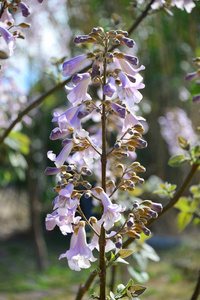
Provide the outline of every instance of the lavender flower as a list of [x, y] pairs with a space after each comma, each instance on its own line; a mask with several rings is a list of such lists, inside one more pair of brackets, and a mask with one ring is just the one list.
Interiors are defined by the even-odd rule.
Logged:
[[22, 14], [24, 17], [28, 17], [30, 15], [30, 11], [28, 6], [23, 2], [19, 2], [19, 7], [21, 8]]
[[131, 128], [135, 126], [133, 125], [140, 124], [141, 119], [142, 121], [146, 121], [145, 120], [143, 117], [135, 116], [132, 112], [128, 112], [126, 115], [123, 125], [122, 132], [126, 132], [129, 128]]
[[[90, 244], [89, 245], [89, 246], [92, 251], [95, 247], [99, 252], [99, 238], [95, 233], [94, 236], [92, 239]], [[108, 252], [115, 248], [115, 244], [109, 239], [106, 240], [105, 252]], [[98, 221], [92, 222], [93, 227], [98, 234], [100, 235], [101, 226], [102, 222], [100, 220]], [[113, 230], [110, 234], [106, 234], [106, 238], [111, 237], [116, 233]]]
[[63, 76], [69, 76], [73, 74], [81, 67], [83, 63], [87, 58], [87, 54], [83, 54], [81, 55], [80, 55], [74, 58], [63, 63]]
[[0, 33], [4, 39], [8, 47], [9, 53], [9, 55], [12, 55], [14, 53], [14, 49], [16, 45], [15, 39], [11, 33], [5, 28], [5, 24], [1, 22], [0, 23]]
[[87, 92], [88, 84], [90, 83], [91, 77], [89, 73], [84, 73], [80, 75], [82, 76], [82, 77], [80, 81], [77, 85], [71, 88], [67, 86], [65, 86], [66, 89], [70, 91], [70, 92], [67, 96], [68, 100], [72, 103], [73, 103], [74, 106], [80, 103], [82, 102], [80, 101], [90, 100], [92, 99], [90, 95]]
[[134, 105], [135, 103], [139, 103], [141, 100], [143, 96], [142, 95], [138, 90], [143, 88], [146, 86], [142, 83], [136, 84], [130, 81], [126, 75], [122, 72], [118, 72], [120, 73], [118, 75], [121, 81], [122, 85], [120, 90], [119, 91], [119, 97], [121, 101], [125, 99], [127, 102], [128, 107], [131, 109]]
[[70, 269], [74, 270], [79, 271], [83, 268], [85, 269], [90, 267], [91, 266], [90, 261], [93, 262], [97, 259], [93, 257], [92, 250], [91, 250], [86, 241], [85, 224], [82, 220], [79, 224], [78, 232], [75, 231], [71, 237], [70, 248], [66, 253], [62, 254], [61, 254], [59, 259], [66, 257], [68, 260], [68, 264], [70, 268]]
[[60, 168], [66, 160], [70, 153], [72, 149], [74, 144], [73, 141], [74, 140], [69, 140], [65, 147], [61, 150], [60, 154], [56, 157], [56, 155], [52, 152], [54, 151], [48, 151], [47, 155], [50, 160], [54, 161], [55, 164], [57, 168]]
[[113, 228], [114, 223], [120, 220], [121, 219], [121, 215], [120, 212], [122, 212], [127, 208], [124, 206], [122, 207], [121, 205], [113, 204], [112, 203], [107, 194], [102, 190], [99, 194], [95, 191], [93, 191], [94, 196], [99, 197], [100, 195], [100, 198], [102, 202], [104, 208], [104, 212], [101, 219], [100, 218], [100, 222], [104, 223], [103, 225], [106, 230], [109, 230], [112, 226]]
[[103, 91], [104, 95], [109, 96], [107, 97], [112, 97], [113, 95], [116, 91], [115, 80], [113, 76], [110, 76], [108, 80], [108, 81], [107, 85], [104, 86], [104, 90]]
[[112, 102], [111, 104], [110, 102], [110, 106], [119, 117], [124, 119], [126, 115], [126, 109], [122, 106], [116, 103]]

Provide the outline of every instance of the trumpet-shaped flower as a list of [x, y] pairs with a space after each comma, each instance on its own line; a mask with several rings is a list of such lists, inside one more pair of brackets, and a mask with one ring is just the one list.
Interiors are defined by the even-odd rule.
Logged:
[[54, 229], [56, 225], [59, 227], [63, 235], [68, 235], [66, 234], [71, 233], [75, 230], [73, 230], [73, 225], [78, 223], [80, 221], [81, 217], [75, 217], [76, 206], [72, 209], [67, 209], [67, 211], [66, 215], [61, 215], [58, 213], [58, 209], [57, 209], [51, 214], [47, 214], [47, 216], [45, 220], [47, 230], [50, 231]]
[[113, 228], [114, 223], [120, 220], [121, 219], [121, 215], [120, 212], [122, 212], [126, 209], [126, 205], [122, 207], [121, 205], [113, 204], [107, 194], [103, 191], [100, 192], [100, 196], [96, 191], [93, 191], [94, 197], [95, 195], [98, 199], [99, 195], [104, 208], [104, 210], [101, 220], [100, 218], [100, 223], [104, 222], [104, 225], [103, 225], [106, 230], [109, 230], [112, 226]]
[[145, 120], [144, 118], [139, 116], [135, 116], [132, 112], [128, 112], [126, 115], [123, 125], [122, 132], [126, 132], [128, 129], [133, 127], [134, 125], [139, 124], [140, 124], [141, 119], [142, 121], [146, 121]]
[[58, 208], [58, 212], [60, 215], [64, 214], [65, 216], [66, 212], [66, 209], [72, 209], [76, 204], [76, 207], [78, 202], [77, 198], [73, 199], [71, 199], [71, 195], [73, 191], [74, 187], [75, 186], [71, 183], [69, 183], [65, 188], [60, 190], [59, 192], [59, 196], [56, 197], [53, 204], [54, 204], [54, 209]]
[[30, 15], [30, 11], [28, 6], [23, 2], [19, 2], [19, 7], [21, 8], [22, 14], [24, 17], [28, 17]]
[[111, 104], [110, 102], [110, 106], [114, 111], [120, 118], [125, 118], [126, 113], [126, 109], [122, 106], [116, 103], [112, 102]]
[[131, 82], [128, 78], [123, 72], [119, 72], [119, 74], [118, 75], [121, 81], [122, 85], [123, 86], [119, 87], [119, 97], [121, 101], [125, 99], [127, 101], [127, 105], [130, 110], [132, 110], [135, 103], [139, 103], [143, 97], [141, 93], [137, 90], [143, 88], [146, 86], [142, 83], [139, 83], [139, 84]]
[[88, 84], [90, 83], [91, 77], [89, 73], [85, 73], [81, 74], [81, 80], [73, 87], [71, 87], [65, 86], [66, 89], [70, 91], [70, 92], [67, 96], [68, 100], [72, 103], [73, 103], [74, 106], [81, 102], [86, 100], [90, 100], [92, 99], [90, 95], [87, 92]]
[[85, 104], [84, 103], [79, 106], [76, 106], [72, 107], [62, 114], [61, 115], [57, 114], [55, 116], [52, 121], [54, 122], [57, 121], [60, 129], [60, 134], [59, 131], [54, 129], [51, 134], [50, 138], [55, 140], [56, 139], [60, 137], [64, 136], [69, 133], [69, 129], [76, 132], [81, 130], [81, 119], [82, 119], [88, 115], [89, 115], [90, 111], [88, 110], [87, 109]]
[[[90, 244], [89, 245], [89, 246], [92, 251], [95, 247], [99, 252], [99, 238], [95, 233], [94, 236], [92, 239]], [[115, 248], [115, 244], [109, 239], [106, 240], [105, 252], [108, 252]], [[94, 223], [93, 222], [93, 227], [98, 234], [100, 235], [102, 221], [101, 223], [100, 220], [98, 221]], [[106, 234], [106, 238], [111, 237], [116, 233], [113, 230], [110, 234]]]
[[72, 149], [74, 144], [73, 141], [74, 140], [68, 140], [68, 142], [57, 157], [56, 156], [53, 152], [54, 151], [48, 151], [47, 155], [50, 160], [54, 161], [55, 164], [57, 168], [59, 168], [63, 165], [70, 153]]
[[61, 254], [59, 259], [66, 257], [68, 260], [68, 264], [71, 270], [79, 271], [83, 268], [85, 269], [90, 267], [91, 266], [90, 262], [93, 262], [97, 259], [93, 257], [92, 250], [91, 250], [87, 243], [86, 238], [85, 225], [83, 221], [78, 223], [80, 224], [79, 225], [78, 232], [74, 232], [72, 235], [70, 243], [70, 249], [66, 252], [67, 253]]
[[0, 33], [4, 39], [7, 45], [9, 51], [9, 55], [12, 55], [14, 53], [14, 49], [16, 45], [15, 39], [13, 35], [6, 29], [6, 25], [2, 22], [0, 22]]
[[112, 97], [116, 90], [115, 81], [114, 77], [112, 76], [110, 76], [108, 80], [108, 81], [107, 85], [104, 86], [104, 90], [103, 91], [104, 95], [109, 96], [107, 97]]
[[63, 76], [69, 76], [73, 74], [81, 67], [83, 63], [87, 58], [87, 54], [82, 54], [63, 63]]

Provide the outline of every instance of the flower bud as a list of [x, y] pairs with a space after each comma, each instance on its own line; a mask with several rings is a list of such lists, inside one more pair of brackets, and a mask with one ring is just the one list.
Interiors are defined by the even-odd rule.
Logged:
[[130, 214], [130, 216], [127, 222], [127, 226], [130, 227], [132, 227], [134, 224], [134, 219], [133, 215]]
[[91, 194], [88, 192], [84, 194], [85, 198], [87, 199], [91, 197]]
[[116, 248], [120, 249], [122, 246], [122, 236], [118, 234], [116, 238], [116, 240], [115, 244]]

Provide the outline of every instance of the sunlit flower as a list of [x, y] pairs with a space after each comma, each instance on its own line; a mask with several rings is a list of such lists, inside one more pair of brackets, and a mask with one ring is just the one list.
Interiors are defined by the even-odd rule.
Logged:
[[85, 269], [90, 267], [91, 266], [90, 262], [93, 262], [97, 259], [93, 257], [92, 251], [89, 247], [86, 240], [85, 224], [82, 220], [79, 224], [78, 232], [75, 231], [72, 235], [70, 243], [70, 248], [66, 253], [62, 254], [61, 254], [59, 259], [66, 257], [68, 260], [68, 264], [71, 270], [79, 271], [83, 268]]
[[126, 109], [122, 106], [116, 103], [112, 102], [111, 104], [110, 102], [110, 106], [119, 117], [124, 119], [126, 114]]
[[146, 120], [142, 117], [134, 115], [132, 112], [128, 112], [126, 115], [125, 119], [123, 123], [123, 125], [122, 132], [126, 132], [128, 129], [133, 127], [134, 125], [139, 124], [140, 124], [140, 121], [144, 121]]
[[[92, 239], [90, 245], [89, 243], [89, 247], [91, 248], [92, 251], [95, 247], [99, 252], [99, 238], [95, 233], [94, 236]], [[106, 240], [105, 252], [108, 252], [115, 248], [115, 244], [109, 239]], [[101, 227], [102, 222], [99, 219], [99, 221], [92, 223], [93, 227], [98, 234], [100, 235]], [[116, 233], [113, 230], [110, 234], [106, 234], [106, 238], [111, 237]]]
[[63, 63], [63, 76], [69, 76], [73, 74], [81, 67], [83, 63], [87, 58], [87, 54], [82, 54]]
[[4, 27], [6, 27], [4, 23], [0, 22], [0, 33], [4, 39], [8, 47], [9, 53], [9, 55], [12, 55], [14, 53], [14, 49], [16, 45], [15, 39], [11, 33]]
[[141, 93], [137, 90], [143, 88], [146, 86], [142, 83], [139, 83], [139, 84], [131, 82], [128, 78], [123, 72], [119, 72], [118, 75], [121, 81], [122, 85], [122, 86], [119, 87], [119, 97], [121, 101], [125, 99], [127, 101], [127, 105], [130, 110], [134, 105], [135, 103], [139, 103], [143, 97]]
[[70, 87], [66, 86], [64, 87], [70, 92], [67, 96], [68, 100], [72, 103], [73, 103], [74, 106], [81, 102], [85, 100], [90, 100], [92, 99], [90, 95], [87, 92], [88, 84], [90, 83], [91, 77], [89, 73], [84, 73], [79, 75], [81, 75], [81, 78], [79, 82], [74, 87]]
[[57, 157], [56, 156], [53, 152], [54, 151], [48, 151], [47, 155], [50, 160], [54, 161], [55, 164], [57, 168], [61, 167], [64, 163], [69, 155], [72, 149], [74, 144], [73, 141], [74, 140], [68, 140], [68, 142]]
[[110, 76], [108, 79], [107, 85], [105, 85], [103, 91], [104, 95], [109, 96], [107, 97], [112, 97], [113, 95], [116, 91], [116, 89], [115, 80], [113, 76]]
[[24, 17], [28, 17], [30, 15], [30, 11], [28, 6], [23, 2], [19, 2], [19, 7], [21, 8], [22, 14]]
[[93, 191], [94, 197], [95, 195], [98, 199], [99, 195], [102, 202], [104, 208], [104, 212], [101, 219], [100, 218], [100, 223], [104, 221], [104, 225], [103, 225], [106, 230], [109, 230], [112, 226], [113, 228], [114, 223], [120, 220], [121, 218], [121, 214], [119, 213], [124, 211], [126, 207], [124, 206], [122, 207], [121, 205], [113, 204], [107, 194], [103, 191], [99, 192], [101, 193], [99, 194], [95, 191]]

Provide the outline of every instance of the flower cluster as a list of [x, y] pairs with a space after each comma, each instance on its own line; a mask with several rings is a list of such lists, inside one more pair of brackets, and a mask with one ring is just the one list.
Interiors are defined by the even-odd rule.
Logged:
[[[139, 90], [144, 88], [143, 79], [139, 73], [145, 66], [138, 67], [138, 58], [116, 50], [112, 52], [113, 45], [122, 45], [131, 48], [136, 44], [132, 39], [128, 38], [128, 32], [120, 30], [116, 31], [112, 30], [106, 33], [101, 27], [93, 28], [89, 35], [77, 36], [74, 40], [75, 44], [92, 43], [100, 47], [89, 53], [80, 55], [63, 63], [63, 76], [72, 76], [72, 84], [66, 87], [68, 99], [72, 106], [63, 113], [54, 113], [53, 122], [57, 122], [58, 126], [53, 129], [50, 135], [51, 140], [62, 139], [62, 149], [58, 155], [48, 150], [48, 158], [55, 163], [55, 167], [48, 167], [45, 172], [48, 175], [58, 174], [58, 182], [54, 189], [58, 194], [53, 203], [53, 212], [46, 217], [46, 230], [51, 230], [57, 225], [64, 235], [72, 233], [70, 247], [68, 251], [59, 258], [66, 257], [70, 268], [78, 271], [82, 268], [88, 268], [95, 259], [92, 252], [95, 247], [99, 251], [99, 240], [102, 230], [105, 230], [105, 253], [114, 248], [123, 246], [122, 235], [127, 234], [139, 239], [141, 231], [149, 236], [150, 232], [146, 226], [148, 219], [157, 217], [157, 213], [163, 209], [161, 205], [148, 201], [134, 202], [133, 207], [124, 224], [120, 226], [121, 214], [126, 211], [126, 206], [111, 202], [111, 198], [119, 191], [134, 190], [136, 184], [141, 184], [145, 181], [136, 172], [144, 172], [145, 168], [136, 161], [126, 168], [123, 163], [137, 148], [141, 149], [146, 147], [147, 143], [142, 137], [144, 129], [141, 123], [145, 119], [135, 115], [136, 107], [143, 97]], [[101, 209], [101, 214], [99, 218], [91, 216], [88, 221], [81, 208], [81, 202], [91, 197], [98, 203]], [[110, 132], [113, 136], [114, 142], [104, 141], [103, 130], [109, 135], [109, 125], [106, 130], [102, 127], [109, 124], [109, 118], [113, 117], [121, 121], [118, 132]], [[93, 83], [102, 90], [102, 101], [96, 100], [88, 93], [89, 85]], [[96, 175], [100, 178], [94, 187], [87, 179], [93, 175], [92, 166], [97, 163], [98, 167]], [[85, 223], [89, 226], [94, 235], [90, 244], [86, 242]], [[85, 62], [92, 60], [92, 66], [86, 73], [77, 73]], [[92, 128], [83, 128], [84, 121], [89, 119], [93, 122]], [[98, 119], [104, 119], [104, 125], [98, 129]], [[104, 158], [105, 175], [98, 176], [102, 168]], [[116, 173], [121, 173], [120, 177], [111, 173], [114, 164]], [[105, 185], [99, 186], [99, 180], [106, 180]], [[111, 231], [116, 224], [118, 231]], [[116, 237], [116, 246], [112, 240]]]
[[[191, 0], [155, 0], [153, 4], [151, 6], [153, 10], [156, 10], [162, 8], [162, 7], [167, 8], [167, 9], [175, 6], [180, 9], [183, 10], [185, 9], [188, 12], [186, 13], [190, 13], [195, 6], [195, 1]], [[143, 3], [144, 1], [145, 0], [140, 0], [139, 3]]]
[[[200, 79], [199, 81], [200, 77], [200, 57], [198, 57], [193, 60], [195, 64], [195, 66], [197, 69], [197, 71], [192, 73], [187, 74], [186, 79], [188, 81], [189, 81], [197, 79], [196, 82], [197, 85], [200, 85]], [[192, 100], [193, 102], [197, 102], [200, 101], [200, 94], [196, 94], [198, 95], [194, 95]]]
[[[24, 39], [24, 36], [21, 30], [23, 28], [29, 28], [31, 24], [24, 22], [17, 24], [15, 21], [12, 14], [16, 13], [19, 9], [22, 15], [22, 16], [26, 18], [31, 14], [30, 9], [27, 4], [23, 2], [20, 0], [15, 0], [11, 2], [6, 0], [2, 0], [0, 6], [0, 59], [5, 59], [12, 55], [16, 46], [16, 39]], [[44, 0], [39, 0], [37, 1], [41, 3]]]

